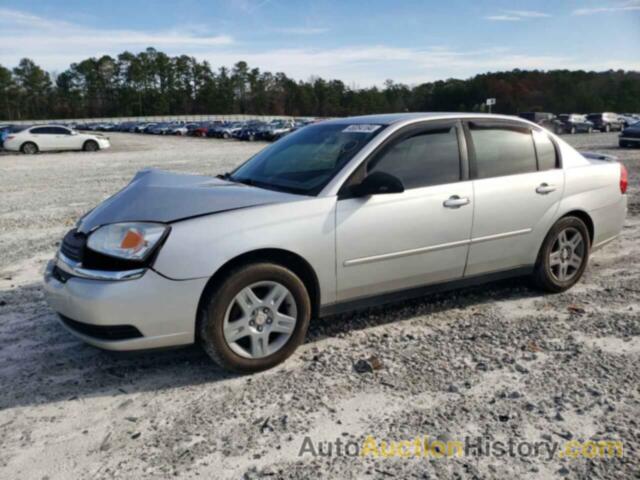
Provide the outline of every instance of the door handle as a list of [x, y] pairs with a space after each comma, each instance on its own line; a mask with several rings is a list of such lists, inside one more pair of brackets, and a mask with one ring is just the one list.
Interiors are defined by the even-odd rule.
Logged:
[[547, 194], [552, 192], [556, 190], [556, 186], [550, 185], [546, 183], [541, 183], [536, 189], [536, 193], [541, 194]]
[[457, 195], [453, 195], [448, 199], [443, 202], [443, 206], [447, 208], [458, 208], [462, 206], [466, 205], [470, 203], [470, 199], [467, 197], [460, 197]]

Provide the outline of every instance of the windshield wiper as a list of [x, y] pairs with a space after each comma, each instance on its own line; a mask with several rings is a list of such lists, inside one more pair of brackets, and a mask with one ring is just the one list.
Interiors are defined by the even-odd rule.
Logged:
[[231, 180], [232, 178], [231, 174], [228, 172], [224, 172], [226, 173], [216, 175], [216, 179], [217, 178], [224, 180]]

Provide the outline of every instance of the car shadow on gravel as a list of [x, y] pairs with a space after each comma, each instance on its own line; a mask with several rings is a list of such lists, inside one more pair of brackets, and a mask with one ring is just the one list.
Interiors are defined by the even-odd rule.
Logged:
[[[0, 308], [0, 374], [10, 387], [0, 392], [0, 410], [23, 405], [36, 405], [95, 396], [112, 396], [210, 383], [214, 389], [216, 382], [240, 377], [217, 367], [198, 346], [162, 350], [123, 353], [104, 351], [90, 346], [75, 338], [60, 325], [55, 314], [44, 303], [40, 286], [36, 283], [1, 292], [0, 297], [6, 304]], [[539, 292], [528, 288], [526, 280], [515, 279], [443, 293], [433, 294], [413, 300], [315, 320], [311, 324], [306, 343], [313, 343], [355, 330], [360, 330], [422, 316], [480, 306], [499, 300], [518, 299], [539, 296]], [[13, 305], [20, 305], [22, 311], [12, 311]]]

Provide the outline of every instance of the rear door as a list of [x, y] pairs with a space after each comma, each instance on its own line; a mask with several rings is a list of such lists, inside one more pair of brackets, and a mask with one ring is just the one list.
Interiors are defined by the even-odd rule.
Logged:
[[53, 135], [50, 127], [33, 127], [29, 132], [37, 146], [40, 151], [45, 151], [52, 150], [54, 146]]
[[458, 121], [412, 127], [396, 136], [362, 165], [348, 183], [357, 183], [369, 173], [380, 171], [399, 177], [405, 187], [405, 192], [353, 198], [343, 196], [338, 200], [336, 210], [336, 233], [338, 301], [348, 300], [461, 278], [464, 271], [471, 229], [473, 192], [471, 183], [467, 178], [466, 151], [461, 149], [462, 128]]
[[561, 199], [564, 186], [564, 178], [557, 147], [544, 130], [530, 127], [519, 122], [478, 120], [466, 122], [470, 168], [475, 200], [473, 225], [469, 255], [465, 276], [470, 276], [532, 265], [535, 261], [538, 248], [551, 225]]

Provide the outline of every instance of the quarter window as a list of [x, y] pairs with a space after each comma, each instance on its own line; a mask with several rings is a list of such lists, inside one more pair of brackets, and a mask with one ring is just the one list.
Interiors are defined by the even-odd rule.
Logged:
[[450, 183], [460, 181], [460, 156], [457, 135], [457, 130], [455, 126], [448, 126], [443, 128], [424, 131], [398, 141], [368, 165], [368, 172], [381, 171], [393, 175], [400, 179], [407, 189]]
[[475, 155], [475, 165], [471, 165], [475, 172], [475, 178], [479, 179], [533, 172], [537, 171], [536, 154], [530, 129], [509, 126], [501, 127], [476, 125], [472, 124], [470, 129]]
[[538, 160], [538, 168], [540, 171], [554, 169], [558, 167], [557, 154], [555, 146], [549, 137], [544, 132], [534, 131], [533, 134]]

